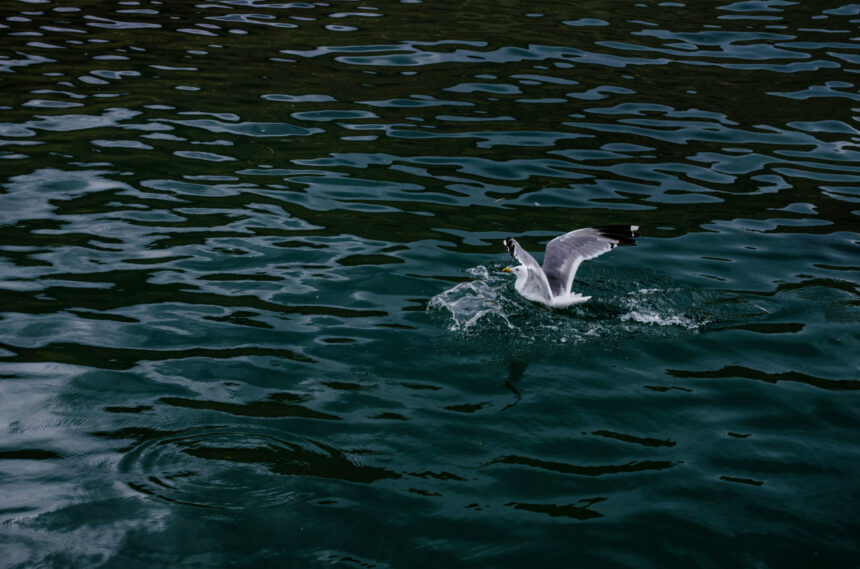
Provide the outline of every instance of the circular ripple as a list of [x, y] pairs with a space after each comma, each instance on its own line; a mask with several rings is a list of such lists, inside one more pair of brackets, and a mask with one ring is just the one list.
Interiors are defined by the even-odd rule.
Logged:
[[125, 474], [128, 486], [136, 491], [161, 500], [204, 508], [229, 509], [258, 508], [311, 499], [320, 492], [331, 494], [331, 485], [321, 488], [321, 482], [336, 480], [367, 483], [386, 478], [398, 478], [399, 474], [380, 468], [362, 465], [338, 449], [309, 439], [283, 440], [267, 434], [220, 429], [194, 430], [144, 442], [133, 449], [120, 461], [120, 469]]

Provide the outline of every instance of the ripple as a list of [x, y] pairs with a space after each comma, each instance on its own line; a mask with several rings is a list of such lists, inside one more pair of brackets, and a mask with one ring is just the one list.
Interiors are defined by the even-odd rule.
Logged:
[[266, 356], [290, 359], [298, 362], [313, 363], [314, 360], [303, 354], [280, 348], [270, 348], [251, 346], [221, 349], [217, 348], [192, 348], [185, 350], [152, 350], [97, 346], [88, 346], [72, 343], [54, 343], [39, 347], [22, 347], [5, 344], [0, 344], [0, 348], [7, 349], [16, 355], [10, 356], [0, 356], [0, 361], [9, 362], [59, 362], [105, 369], [121, 370], [130, 369], [144, 361], [161, 361], [190, 358], [205, 358], [226, 359], [253, 356]]
[[577, 20], [571, 20], [562, 22], [566, 25], [574, 27], [579, 27], [610, 26], [609, 22], [601, 19], [591, 18], [581, 18]]
[[285, 402], [276, 397], [261, 401], [252, 402], [245, 404], [231, 403], [174, 397], [164, 397], [159, 400], [162, 404], [191, 409], [211, 410], [241, 416], [277, 418], [284, 417], [299, 417], [328, 420], [340, 420], [338, 416], [321, 412], [299, 404]]
[[236, 160], [236, 157], [201, 151], [177, 151], [173, 153], [180, 157], [213, 162], [223, 162]]
[[555, 504], [545, 504], [514, 502], [507, 503], [505, 506], [512, 507], [517, 510], [523, 510], [531, 512], [544, 514], [553, 517], [562, 517], [571, 518], [579, 520], [585, 520], [604, 517], [602, 513], [589, 508], [595, 503], [605, 500], [605, 498], [596, 498], [594, 499], [588, 499], [572, 504], [557, 505]]
[[663, 460], [632, 461], [624, 464], [594, 465], [578, 465], [565, 462], [550, 461], [515, 455], [505, 455], [492, 460], [491, 464], [517, 465], [560, 473], [592, 477], [633, 473], [647, 471], [659, 471], [672, 468], [680, 463]]
[[336, 448], [310, 439], [290, 438], [252, 431], [237, 431], [224, 427], [200, 428], [146, 441], [129, 451], [120, 461], [119, 468], [125, 483], [136, 492], [164, 501], [204, 508], [235, 510], [265, 508], [314, 499], [324, 491], [327, 496], [331, 494], [332, 484], [319, 484], [319, 480], [370, 484], [380, 480], [401, 477], [396, 473], [381, 468], [363, 465], [347, 453]]
[[786, 382], [796, 382], [826, 390], [845, 391], [855, 391], [860, 390], [860, 380], [849, 378], [835, 378], [817, 377], [797, 371], [790, 371], [778, 373], [771, 373], [757, 369], [753, 369], [742, 366], [730, 365], [717, 370], [684, 370], [668, 369], [667, 373], [671, 376], [681, 378], [705, 379], [742, 378], [771, 383]]
[[209, 119], [199, 119], [195, 120], [179, 120], [165, 121], [181, 125], [198, 128], [215, 133], [226, 133], [256, 137], [272, 137], [305, 136], [323, 131], [319, 129], [307, 129], [285, 123], [264, 123], [246, 122], [230, 123]]
[[[856, 555], [857, 379], [859, 169], [857, 4], [820, 5], [779, 0], [729, 0], [705, 8], [689, 2], [582, 3], [575, 14], [561, 3], [391, 1], [377, 6], [252, 0], [170, 4], [126, 2], [110, 7], [31, 0], [4, 5], [0, 139], [0, 416], [8, 419], [0, 452], [1, 535], [15, 566], [89, 566], [134, 559], [141, 565], [409, 565], [417, 546], [433, 567], [461, 559], [492, 568], [553, 557], [592, 566], [787, 566], [847, 567]], [[585, 265], [575, 287], [593, 299], [569, 310], [547, 310], [521, 299], [501, 270], [507, 231], [531, 245], [571, 228], [621, 221], [654, 228], [635, 250]], [[647, 528], [657, 528], [671, 547], [655, 552]], [[346, 532], [331, 531], [332, 506]], [[219, 510], [206, 516], [179, 504]]]

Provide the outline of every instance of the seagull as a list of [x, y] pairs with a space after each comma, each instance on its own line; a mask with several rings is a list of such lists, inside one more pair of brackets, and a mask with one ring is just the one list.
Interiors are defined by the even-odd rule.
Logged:
[[511, 273], [516, 276], [515, 289], [523, 298], [554, 308], [563, 308], [589, 300], [591, 297], [571, 292], [571, 287], [578, 268], [582, 261], [594, 258], [620, 245], [635, 245], [639, 227], [630, 225], [609, 225], [597, 227], [578, 229], [559, 236], [551, 240], [546, 247], [543, 266], [539, 265], [533, 256], [522, 248], [516, 240], [510, 237], [504, 240], [504, 244], [513, 258], [519, 261], [521, 265], [503, 268], [503, 272]]

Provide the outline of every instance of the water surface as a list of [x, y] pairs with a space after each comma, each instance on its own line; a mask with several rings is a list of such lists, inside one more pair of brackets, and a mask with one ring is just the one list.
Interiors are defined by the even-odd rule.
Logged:
[[[227, 0], [197, 4], [9, 2], [0, 11], [0, 546], [10, 567], [358, 567], [519, 566], [533, 562], [566, 567], [854, 567], [860, 562], [858, 411], [860, 176], [858, 5], [777, 1], [664, 3], [376, 2], [287, 3]], [[556, 235], [578, 227], [617, 223], [641, 225], [640, 241], [582, 265], [573, 289], [593, 299], [567, 310], [548, 311], [516, 296], [501, 240], [512, 235], [534, 252]]]

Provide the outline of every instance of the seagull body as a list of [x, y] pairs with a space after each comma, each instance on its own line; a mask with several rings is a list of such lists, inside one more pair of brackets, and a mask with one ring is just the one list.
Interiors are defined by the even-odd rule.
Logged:
[[578, 229], [554, 238], [547, 244], [543, 265], [539, 265], [532, 255], [520, 247], [516, 240], [512, 238], [505, 239], [504, 243], [512, 257], [520, 262], [519, 266], [507, 267], [502, 271], [516, 274], [515, 288], [520, 295], [529, 300], [554, 308], [562, 308], [586, 301], [592, 298], [570, 291], [577, 270], [582, 261], [594, 258], [620, 245], [634, 245], [637, 234], [638, 226], [622, 225], [613, 225]]

